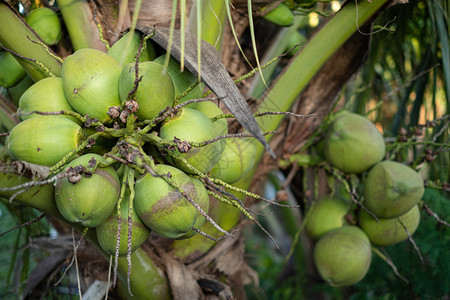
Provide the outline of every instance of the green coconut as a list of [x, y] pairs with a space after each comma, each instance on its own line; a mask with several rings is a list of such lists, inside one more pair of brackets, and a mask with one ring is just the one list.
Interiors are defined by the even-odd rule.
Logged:
[[[205, 187], [202, 182], [198, 179], [193, 177], [190, 177], [194, 184], [197, 192], [197, 198], [193, 200], [200, 206], [205, 213], [208, 213], [209, 209], [209, 196], [207, 191]], [[206, 218], [199, 213], [195, 222], [193, 226], [194, 228], [199, 229], [201, 228]], [[198, 233], [192, 229], [185, 234], [176, 239], [184, 239], [189, 238]]]
[[218, 162], [212, 169], [210, 172], [210, 176], [224, 181], [231, 184], [244, 177], [253, 166], [255, 161], [256, 152], [256, 148], [253, 140], [245, 138], [227, 138], [225, 141], [225, 146]]
[[[223, 114], [222, 110], [214, 103], [211, 101], [203, 101], [199, 102], [195, 102], [190, 104], [185, 107], [192, 108], [203, 113], [205, 115], [210, 119]], [[216, 131], [217, 136], [220, 136], [228, 134], [228, 124], [227, 119], [223, 118], [212, 122], [214, 127]], [[225, 146], [225, 140], [223, 139], [216, 142], [220, 147], [219, 152], [222, 153]]]
[[[173, 105], [174, 99], [174, 88], [173, 83], [170, 77], [167, 73], [163, 75], [163, 66], [152, 61], [147, 61], [139, 64], [139, 77], [142, 77], [135, 95], [135, 100], [139, 103], [139, 108], [136, 114], [142, 120], [146, 119], [150, 120], [156, 117], [161, 110]], [[131, 63], [124, 66], [120, 76], [120, 82], [119, 86], [120, 98], [124, 104], [128, 99], [128, 94], [134, 88], [135, 76], [135, 63]]]
[[[147, 173], [137, 180], [135, 186], [135, 200], [134, 198], [135, 209], [142, 222], [155, 232], [162, 236], [169, 238], [178, 238], [190, 231], [196, 222], [199, 212], [187, 199], [183, 197], [179, 191], [168, 183], [162, 177], [153, 177], [151, 174]], [[170, 178], [195, 202], [198, 197], [195, 185], [188, 175], [176, 168], [168, 165], [160, 164], [156, 166], [157, 170], [166, 174], [170, 174]]]
[[318, 239], [328, 232], [334, 229], [342, 227], [346, 224], [345, 217], [348, 212], [350, 207], [350, 203], [339, 198], [323, 197], [317, 201], [308, 216], [306, 224], [305, 229], [308, 235], [314, 240]]
[[[113, 211], [120, 194], [120, 184], [118, 176], [113, 167], [102, 167], [98, 166], [90, 175], [83, 174], [81, 180], [75, 183], [69, 182], [67, 177], [57, 180], [55, 188], [55, 203], [62, 216], [67, 220], [74, 223], [79, 223], [87, 227], [96, 227], [107, 220]], [[96, 154], [86, 154], [77, 158], [67, 165], [66, 169], [70, 167], [82, 166], [89, 170], [92, 158], [98, 163], [104, 163], [105, 159], [101, 156]]]
[[404, 214], [419, 202], [424, 192], [424, 185], [423, 180], [420, 175], [411, 168], [398, 162], [392, 161], [383, 161], [374, 166], [370, 171], [364, 183], [364, 205], [378, 217], [383, 218], [394, 218]]
[[[167, 72], [170, 76], [174, 84], [176, 97], [182, 94], [198, 80], [198, 78], [186, 69], [181, 72], [180, 64], [177, 60], [170, 56], [168, 67], [167, 65]], [[200, 83], [185, 96], [182, 99], [183, 102], [192, 99], [197, 99], [202, 97], [204, 85]], [[162, 65], [164, 64], [166, 55], [162, 55], [157, 58], [153, 61]]]
[[306, 36], [301, 33], [298, 31], [294, 31], [290, 37], [289, 35], [289, 39], [285, 49], [285, 51], [290, 51], [286, 54], [291, 57], [293, 56], [297, 53], [299, 52], [303, 45], [307, 40]]
[[84, 135], [82, 128], [76, 123], [62, 116], [56, 115], [40, 115], [26, 120], [20, 123], [13, 128], [10, 133], [7, 148], [14, 158], [36, 164], [48, 166], [52, 166], [58, 162], [71, 150], [79, 146], [83, 139]]
[[[121, 223], [120, 241], [119, 248], [119, 256], [123, 256], [127, 254], [128, 244], [128, 229], [129, 231], [128, 221], [130, 198], [129, 200], [130, 192], [128, 188], [124, 197], [120, 204], [120, 213], [118, 213], [116, 206], [109, 218], [105, 221], [96, 227], [96, 234], [101, 247], [108, 255], [115, 255], [117, 242], [117, 234], [119, 219]], [[132, 217], [132, 227], [131, 252], [132, 252], [142, 245], [147, 239], [150, 234], [150, 230], [145, 225], [139, 218], [133, 206], [131, 209]]]
[[[372, 243], [379, 246], [389, 246], [403, 241], [408, 239], [408, 232], [411, 236], [415, 232], [419, 225], [420, 221], [420, 211], [418, 205], [415, 205], [411, 210], [400, 216], [395, 218], [383, 219], [380, 218], [378, 223], [373, 217], [363, 210], [360, 211], [359, 218], [359, 224], [360, 226], [368, 236]], [[404, 225], [407, 229], [407, 232], [404, 227]]]
[[[178, 114], [164, 123], [160, 129], [160, 137], [165, 139], [172, 140], [176, 137], [182, 141], [193, 142], [199, 143], [211, 140], [217, 137], [217, 133], [209, 118], [202, 113], [196, 110], [188, 108], [183, 108]], [[208, 173], [218, 162], [221, 154], [221, 145], [217, 143], [212, 143], [202, 147], [193, 147], [187, 152], [181, 154], [193, 167], [204, 173]], [[180, 161], [169, 157], [168, 159], [179, 168], [185, 172], [190, 173], [194, 173]]]
[[[25, 114], [33, 111], [46, 112], [69, 111], [74, 111], [67, 99], [64, 92], [62, 79], [59, 77], [48, 77], [39, 81], [34, 84], [24, 92], [19, 101], [18, 114]], [[21, 119], [25, 120], [39, 115], [37, 114], [31, 114], [27, 115], [21, 115]], [[72, 120], [72, 121], [79, 122], [76, 118], [71, 116], [61, 115]]]
[[326, 159], [334, 166], [346, 173], [360, 173], [367, 170], [380, 161], [381, 161], [385, 153], [385, 144], [381, 134], [372, 122], [362, 116], [348, 112], [337, 117], [330, 125], [325, 135], [323, 148]]
[[12, 54], [6, 51], [0, 51], [0, 86], [5, 88], [9, 88], [19, 84], [20, 81], [24, 79], [27, 74], [23, 68], [20, 64], [15, 58]]
[[294, 20], [294, 15], [287, 5], [280, 3], [279, 5], [267, 13], [264, 17], [264, 19], [270, 22], [280, 26], [290, 26], [293, 24]]
[[78, 112], [83, 115], [89, 115], [90, 118], [95, 118], [104, 123], [110, 122], [111, 120], [107, 113], [110, 107], [115, 106], [120, 106], [121, 103], [119, 95], [119, 79], [122, 69], [120, 64], [111, 56], [101, 51], [95, 49], [85, 48], [77, 51], [66, 58], [62, 66], [62, 75], [64, 91], [67, 98], [72, 107]]
[[32, 10], [26, 18], [26, 21], [29, 25], [40, 37], [47, 45], [54, 45], [58, 43], [61, 37], [62, 30], [61, 29], [61, 25], [58, 17], [56, 13], [52, 9], [45, 7], [40, 7]]
[[[142, 33], [136, 30], [133, 33], [129, 32], [125, 34], [108, 50], [108, 54], [115, 58], [122, 66], [129, 63], [135, 62], [139, 48], [140, 42], [142, 38]], [[139, 62], [149, 61], [155, 59], [155, 49], [150, 40], [146, 40], [146, 47], [141, 53], [139, 58]]]
[[343, 287], [355, 284], [364, 278], [367, 273], [371, 263], [371, 248], [369, 239], [365, 233], [358, 227], [354, 226], [344, 226], [328, 232], [322, 237], [318, 241], [314, 249], [314, 262], [322, 278], [329, 284], [334, 287]]
[[[199, 102], [195, 102], [188, 105], [186, 107], [195, 109], [196, 110], [201, 112], [209, 118], [213, 118], [215, 117], [223, 114], [222, 110], [214, 103], [211, 101], [203, 101]], [[212, 122], [214, 127], [216, 128], [217, 136], [229, 134], [228, 133], [228, 124], [227, 119], [223, 118]]]

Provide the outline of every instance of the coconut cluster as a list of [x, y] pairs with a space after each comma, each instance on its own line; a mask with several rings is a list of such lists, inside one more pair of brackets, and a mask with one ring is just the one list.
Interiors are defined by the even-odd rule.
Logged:
[[128, 240], [131, 236], [131, 252], [139, 247], [148, 237], [151, 231], [168, 238], [181, 239], [192, 237], [201, 229], [209, 209], [209, 196], [205, 178], [214, 178], [225, 184], [232, 184], [244, 176], [253, 165], [256, 150], [252, 140], [232, 138], [226, 140], [218, 138], [228, 133], [227, 119], [210, 120], [222, 113], [221, 109], [211, 101], [182, 103], [190, 99], [202, 98], [203, 88], [200, 84], [184, 96], [184, 91], [196, 83], [197, 78], [187, 71], [182, 72], [177, 61], [170, 57], [168, 68], [164, 68], [164, 55], [157, 58], [155, 49], [149, 41], [144, 43], [145, 47], [139, 47], [142, 36], [139, 32], [126, 34], [105, 53], [98, 50], [86, 48], [77, 51], [63, 60], [61, 77], [49, 77], [36, 82], [23, 93], [19, 101], [18, 114], [23, 120], [11, 130], [7, 143], [8, 152], [16, 159], [49, 167], [52, 175], [57, 175], [55, 186], [55, 201], [60, 213], [67, 221], [96, 229], [99, 244], [107, 254], [125, 255], [130, 247]]
[[418, 204], [424, 192], [424, 183], [420, 175], [410, 167], [399, 162], [383, 160], [385, 153], [385, 146], [382, 136], [373, 123], [361, 116], [344, 111], [339, 113], [328, 128], [323, 142], [324, 156], [329, 163], [344, 173], [358, 176], [364, 196], [362, 203], [364, 209], [360, 207], [355, 208], [350, 199], [350, 195], [328, 196], [318, 199], [308, 215], [305, 229], [310, 238], [316, 242], [314, 250], [314, 262], [321, 277], [332, 286], [339, 287], [352, 285], [363, 279], [369, 269], [371, 260], [371, 244], [385, 247], [404, 241], [412, 236], [418, 227], [420, 220], [420, 212]]

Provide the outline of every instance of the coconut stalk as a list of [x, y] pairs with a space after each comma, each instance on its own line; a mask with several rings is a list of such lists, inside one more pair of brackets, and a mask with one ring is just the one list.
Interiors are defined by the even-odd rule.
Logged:
[[[294, 17], [294, 24], [289, 27], [281, 29], [279, 33], [278, 33], [268, 49], [266, 50], [262, 59], [262, 64], [265, 64], [275, 57], [283, 55], [287, 48], [293, 35], [300, 27], [304, 25], [307, 20], [306, 16], [299, 15]], [[247, 97], [255, 98], [256, 99], [261, 97], [266, 89], [265, 83], [262, 80], [262, 76], [255, 76], [247, 93]], [[278, 61], [271, 63], [267, 68], [265, 68], [262, 72], [263, 77], [268, 80], [272, 75], [275, 71], [278, 65]], [[303, 47], [300, 44], [299, 47]]]
[[[21, 58], [15, 56], [18, 61], [31, 77], [35, 81], [51, 76], [60, 76], [61, 68], [61, 63], [52, 50], [45, 46], [44, 42], [40, 38], [26, 23], [24, 19], [17, 13], [15, 9], [6, 2], [2, 0], [0, 2], [0, 43], [6, 48], [18, 54]], [[26, 58], [32, 59], [33, 61], [27, 60]]]
[[[84, 0], [58, 0], [57, 2], [62, 14], [66, 26], [68, 30], [71, 41], [75, 51], [84, 48], [94, 48], [106, 52], [106, 45], [101, 39], [99, 28], [96, 23], [88, 1]], [[99, 23], [98, 16], [97, 17], [97, 23]]]

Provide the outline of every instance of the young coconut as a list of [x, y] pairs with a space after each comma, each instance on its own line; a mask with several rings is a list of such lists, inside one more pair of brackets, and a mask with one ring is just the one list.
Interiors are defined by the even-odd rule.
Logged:
[[79, 146], [84, 137], [84, 133], [81, 127], [76, 123], [62, 116], [56, 115], [41, 115], [25, 120], [17, 125], [11, 130], [7, 146], [9, 151], [14, 158], [36, 164], [48, 166], [52, 166], [58, 162], [71, 150]]
[[224, 181], [230, 184], [234, 183], [247, 174], [247, 173], [254, 165], [256, 153], [256, 148], [252, 139], [246, 138], [227, 138], [225, 141], [225, 146], [218, 162], [212, 169], [210, 172], [210, 176]]
[[424, 192], [424, 185], [423, 180], [420, 175], [411, 168], [398, 162], [392, 161], [383, 161], [374, 166], [369, 172], [364, 184], [364, 205], [378, 217], [383, 218], [394, 218], [403, 215], [419, 202]]
[[[372, 243], [379, 246], [389, 246], [403, 241], [408, 239], [408, 232], [410, 236], [415, 232], [419, 225], [420, 221], [420, 213], [418, 205], [415, 205], [411, 210], [400, 216], [395, 218], [385, 219], [380, 218], [378, 222], [370, 215], [363, 210], [360, 211], [359, 218], [359, 225], [367, 235]], [[406, 227], [407, 231], [405, 230], [404, 226]]]
[[313, 240], [317, 240], [325, 234], [330, 231], [334, 229], [342, 227], [346, 224], [345, 217], [348, 212], [350, 207], [350, 203], [339, 198], [323, 197], [317, 201], [311, 212], [308, 217], [305, 227], [306, 232]]
[[[203, 101], [199, 102], [195, 102], [187, 105], [186, 107], [195, 109], [196, 110], [201, 112], [209, 118], [213, 118], [219, 115], [223, 114], [222, 110], [214, 103], [211, 101]], [[227, 119], [223, 118], [212, 122], [214, 127], [216, 128], [217, 136], [229, 134], [228, 133], [228, 124]]]
[[[131, 32], [128, 32], [121, 37], [108, 51], [108, 54], [115, 58], [121, 65], [123, 65], [134, 62], [136, 61], [137, 53], [139, 49], [140, 42], [142, 38], [142, 33], [136, 30], [131, 37]], [[155, 57], [155, 49], [152, 43], [148, 39], [146, 42], [146, 47], [141, 54], [139, 58], [139, 62], [152, 61]]]
[[[120, 214], [117, 210], [117, 206], [107, 220], [96, 227], [96, 234], [101, 247], [108, 255], [115, 255], [117, 242], [117, 234], [119, 219], [121, 223], [120, 241], [119, 248], [119, 256], [123, 256], [127, 254], [128, 244], [128, 235], [129, 227], [128, 218], [130, 206], [129, 205], [130, 201], [129, 200], [130, 192], [128, 188], [125, 193], [125, 196], [121, 202], [120, 207]], [[131, 209], [132, 223], [131, 253], [132, 252], [142, 245], [147, 239], [150, 234], [150, 231], [139, 218], [133, 206]]]
[[355, 226], [343, 226], [327, 233], [319, 239], [314, 249], [314, 262], [322, 278], [329, 284], [334, 287], [343, 287], [352, 285], [363, 279], [367, 273], [370, 266], [372, 256], [370, 242], [366, 234], [359, 228]]
[[[197, 197], [194, 201], [201, 207], [204, 212], [208, 213], [209, 209], [209, 196], [207, 191], [205, 187], [202, 182], [198, 179], [193, 177], [190, 177], [194, 184], [197, 192]], [[201, 228], [205, 220], [205, 217], [200, 214], [198, 214], [197, 218], [193, 226], [194, 228], [199, 229]], [[198, 233], [194, 230], [191, 230], [186, 233], [178, 238], [176, 239], [184, 239], [189, 238], [193, 236]]]
[[327, 160], [333, 165], [344, 172], [349, 173], [360, 173], [366, 171], [381, 160], [385, 153], [385, 144], [381, 134], [372, 122], [361, 116], [350, 112], [346, 112], [336, 118], [329, 127], [324, 139], [324, 154]]
[[[205, 115], [210, 119], [223, 114], [222, 110], [214, 103], [211, 101], [203, 101], [199, 102], [195, 102], [190, 104], [185, 107], [192, 108], [203, 113]], [[228, 124], [227, 119], [223, 118], [212, 122], [212, 123], [216, 130], [217, 137], [228, 134]], [[225, 146], [225, 140], [223, 139], [216, 142], [220, 147], [219, 152], [222, 153]]]
[[[20, 98], [17, 114], [24, 120], [40, 115], [38, 114], [20, 115], [34, 111], [45, 112], [68, 111], [74, 111], [67, 99], [64, 92], [62, 79], [59, 77], [48, 77], [38, 81], [25, 91]], [[78, 120], [74, 117], [66, 115], [61, 115], [73, 121], [78, 123]]]
[[[120, 194], [120, 183], [116, 172], [113, 167], [103, 167], [97, 166], [93, 172], [86, 173], [82, 174], [81, 179], [75, 183], [70, 182], [67, 177], [57, 180], [55, 188], [55, 202], [59, 211], [66, 220], [75, 223], [79, 223], [87, 227], [96, 227], [107, 220], [113, 211]], [[86, 154], [77, 158], [67, 165], [66, 170], [71, 167], [83, 166], [88, 172], [92, 167], [89, 166], [100, 164], [105, 162], [105, 158], [96, 154]]]
[[32, 10], [26, 18], [26, 21], [29, 25], [39, 36], [47, 45], [54, 45], [58, 43], [61, 37], [62, 30], [61, 29], [61, 25], [58, 17], [56, 13], [52, 9], [45, 7], [40, 7]]
[[17, 85], [20, 81], [24, 79], [27, 74], [23, 68], [20, 64], [15, 58], [12, 54], [6, 51], [0, 51], [0, 86], [5, 88], [9, 88]]
[[[160, 111], [172, 105], [174, 101], [174, 88], [173, 83], [170, 77], [167, 73], [163, 75], [163, 67], [159, 64], [151, 61], [147, 61], [139, 64], [139, 77], [142, 77], [136, 92], [135, 99], [139, 105], [136, 115], [139, 118], [143, 120], [150, 120], [156, 117]], [[121, 102], [125, 103], [128, 99], [129, 92], [133, 90], [135, 83], [135, 63], [130, 63], [125, 65], [121, 73], [120, 78], [119, 90]]]
[[[167, 65], [167, 72], [170, 76], [174, 84], [175, 90], [175, 97], [176, 97], [182, 94], [199, 79], [191, 73], [186, 69], [183, 71], [180, 70], [180, 64], [177, 60], [170, 56], [168, 67]], [[203, 85], [204, 84], [200, 83], [184, 97], [182, 99], [183, 102], [192, 99], [197, 99], [202, 97], [203, 93]], [[155, 59], [154, 62], [162, 65], [164, 64], [166, 55], [162, 55]]]
[[119, 77], [122, 70], [121, 65], [111, 56], [99, 50], [86, 48], [77, 51], [66, 58], [62, 66], [62, 75], [64, 91], [67, 98], [72, 107], [78, 112], [83, 115], [89, 115], [90, 118], [95, 118], [104, 123], [110, 122], [111, 120], [107, 113], [110, 107], [115, 106], [120, 106], [119, 89]]
[[[280, 3], [280, 4], [268, 12], [263, 18], [268, 21], [274, 24], [281, 26], [287, 27], [292, 25], [294, 21], [294, 14], [286, 4]], [[267, 9], [270, 4], [264, 8]]]
[[[159, 177], [155, 177], [147, 173], [137, 180], [135, 186], [135, 197], [134, 201], [135, 209], [140, 219], [153, 231], [164, 237], [171, 238], [178, 238], [190, 231], [194, 225], [199, 214], [198, 210], [175, 188], [170, 185], [164, 178]], [[197, 201], [198, 195], [194, 184], [190, 177], [178, 169], [168, 165], [159, 164], [155, 166], [158, 171], [167, 174], [174, 183], [181, 187], [190, 199]]]
[[[183, 108], [176, 116], [164, 122], [160, 129], [160, 136], [165, 139], [172, 140], [176, 137], [182, 141], [202, 143], [211, 140], [217, 137], [217, 133], [209, 118], [202, 113], [196, 110], [188, 108]], [[202, 147], [192, 147], [186, 152], [181, 154], [193, 167], [206, 174], [216, 165], [219, 160], [221, 153], [221, 145], [215, 142]], [[189, 173], [193, 173], [184, 163], [174, 158], [168, 157], [168, 160], [183, 171]]]

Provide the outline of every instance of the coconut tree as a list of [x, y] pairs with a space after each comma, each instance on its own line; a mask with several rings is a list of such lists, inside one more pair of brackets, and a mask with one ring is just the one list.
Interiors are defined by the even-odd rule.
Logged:
[[[448, 34], [448, 4], [443, 1], [424, 1], [408, 4], [385, 0], [354, 2], [279, 1], [191, 1], [60, 1], [53, 2], [1, 1], [0, 6], [0, 43], [3, 53], [11, 54], [24, 71], [13, 87], [2, 88], [0, 121], [7, 140], [1, 150], [0, 195], [4, 204], [25, 226], [18, 226], [27, 238], [34, 236], [32, 222], [47, 217], [61, 244], [71, 246], [54, 249], [31, 267], [31, 248], [14, 252], [4, 289], [24, 296], [69, 277], [66, 273], [76, 275], [74, 294], [109, 293], [113, 297], [147, 299], [222, 297], [242, 299], [253, 295], [243, 286], [258, 282], [258, 275], [246, 262], [244, 228], [264, 233], [265, 247], [282, 248], [275, 254], [286, 259], [285, 270], [290, 270], [304, 283], [310, 273], [316, 282], [321, 281], [312, 260], [312, 241], [301, 234], [318, 198], [331, 192], [344, 194], [354, 206], [345, 216], [348, 224], [357, 225], [355, 212], [361, 211], [378, 218], [360, 202], [363, 192], [358, 190], [367, 173], [353, 174], [325, 161], [320, 148], [326, 132], [336, 117], [334, 112], [341, 107], [370, 117], [384, 133], [386, 148], [383, 158], [406, 163], [416, 170], [427, 174], [422, 210], [436, 217], [429, 222], [448, 223], [436, 215], [429, 195], [437, 191], [441, 200], [448, 191], [448, 151], [448, 99], [450, 83], [450, 68]], [[107, 240], [100, 238], [97, 231], [81, 221], [85, 214], [72, 218], [62, 209], [54, 190], [65, 184], [74, 186], [114, 163], [120, 176], [111, 185], [120, 185], [119, 205]], [[85, 92], [99, 94], [107, 84], [113, 91], [101, 98], [113, 102], [73, 105], [74, 109], [50, 113], [51, 108], [19, 108], [23, 119], [34, 111], [44, 112], [39, 121], [19, 121], [16, 115], [18, 99], [30, 85], [53, 78], [76, 76], [82, 63], [69, 54], [86, 52], [89, 69], [96, 68], [105, 52], [116, 59], [90, 72], [89, 81], [63, 85], [66, 98], [83, 98]], [[174, 232], [153, 225], [154, 212], [147, 218], [134, 211], [147, 195], [166, 188], [188, 203], [178, 224], [169, 216], [162, 222], [184, 228]], [[201, 143], [214, 139], [215, 125], [229, 119], [220, 135], [232, 134], [239, 142], [237, 157], [227, 158], [226, 170], [230, 161], [253, 161], [248, 171], [231, 184], [219, 179], [220, 173], [199, 163], [211, 162], [225, 145], [223, 139], [207, 145]], [[30, 141], [46, 139], [51, 126], [62, 128], [69, 122], [66, 117], [72, 118], [70, 128], [84, 128], [81, 139], [64, 150], [63, 140], [51, 147], [65, 153], [55, 161], [33, 160], [44, 153], [41, 148], [28, 150], [24, 145]], [[203, 102], [183, 103], [196, 89], [219, 104], [220, 110], [207, 116], [205, 123], [182, 136], [172, 132], [175, 123], [188, 115], [190, 104], [196, 121]], [[55, 12], [62, 26], [61, 40], [52, 45], [33, 23], [31, 12], [44, 6]], [[154, 161], [169, 163], [199, 179], [200, 186], [207, 185], [211, 201], [208, 207], [192, 200], [199, 193], [195, 182], [157, 165]], [[182, 70], [192, 79], [180, 92], [193, 90], [185, 96], [164, 87], [163, 77]], [[138, 231], [133, 219], [136, 214], [157, 234], [144, 235], [143, 244], [134, 249], [130, 238]], [[103, 156], [93, 161], [85, 159], [82, 172], [70, 168], [73, 157], [92, 151]], [[406, 280], [386, 253], [372, 245], [372, 252], [388, 263], [399, 280]], [[84, 90], [104, 68], [111, 68], [114, 78]], [[268, 175], [278, 193], [275, 201], [269, 201], [261, 189]], [[156, 91], [144, 92], [144, 82], [140, 78], [150, 72], [157, 75]], [[140, 99], [154, 93], [162, 104], [154, 113]], [[139, 188], [143, 174], [161, 182], [156, 189]], [[267, 202], [277, 216], [257, 216], [262, 204]], [[213, 132], [211, 136], [196, 140], [203, 130]], [[82, 198], [89, 198], [96, 188], [91, 187]], [[244, 150], [252, 148], [250, 156], [243, 158]], [[408, 232], [408, 237], [415, 249], [419, 248]], [[115, 189], [97, 186], [99, 192]], [[127, 54], [132, 62], [124, 68]], [[52, 124], [41, 125], [46, 117]], [[179, 125], [188, 128], [191, 120]], [[148, 64], [158, 54], [165, 55]], [[16, 250], [22, 242], [18, 234]], [[415, 289], [409, 296], [423, 292]], [[291, 187], [297, 199], [292, 201]], [[46, 293], [55, 293], [55, 289], [46, 289]], [[167, 103], [159, 99], [167, 95]], [[190, 156], [197, 149], [206, 149]], [[246, 146], [239, 141], [250, 140]]]

